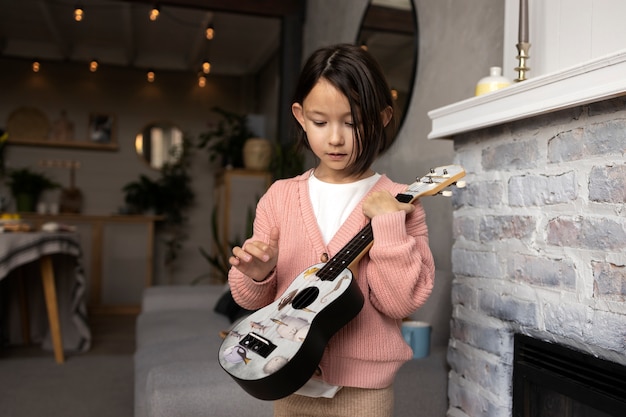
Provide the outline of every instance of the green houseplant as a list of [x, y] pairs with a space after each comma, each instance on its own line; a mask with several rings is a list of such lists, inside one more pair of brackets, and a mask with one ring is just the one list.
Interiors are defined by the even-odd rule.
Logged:
[[185, 212], [191, 207], [195, 200], [195, 194], [191, 186], [191, 177], [188, 172], [189, 162], [189, 153], [190, 141], [184, 138], [182, 148], [176, 151], [181, 153], [181, 158], [175, 163], [165, 163], [160, 170], [160, 176], [156, 179], [152, 179], [145, 175], [140, 175], [139, 179], [126, 184], [123, 188], [126, 210], [131, 214], [149, 213], [164, 216], [164, 220], [159, 227], [167, 232], [168, 238], [166, 242], [167, 250], [165, 263], [169, 265], [177, 258], [178, 251], [182, 246], [182, 241], [186, 238], [185, 227], [187, 219]]
[[238, 168], [243, 167], [243, 148], [246, 141], [256, 135], [248, 128], [247, 120], [247, 116], [234, 113], [218, 107], [216, 107], [212, 110], [222, 116], [222, 117], [215, 128], [199, 135], [198, 149], [206, 148], [209, 154], [210, 161], [220, 160], [223, 166], [230, 166], [234, 168]]
[[61, 186], [42, 173], [36, 172], [28, 168], [10, 169], [7, 176], [7, 184], [16, 203], [16, 209], [20, 212], [34, 212], [41, 194], [45, 191], [51, 189], [59, 188]]

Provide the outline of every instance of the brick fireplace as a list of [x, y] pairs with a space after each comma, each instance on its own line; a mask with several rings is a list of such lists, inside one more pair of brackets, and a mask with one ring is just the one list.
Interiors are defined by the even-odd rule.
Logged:
[[512, 415], [514, 335], [521, 334], [567, 347], [626, 366], [626, 96], [621, 96], [454, 135], [455, 163], [465, 166], [467, 187], [455, 193], [453, 220], [454, 243], [452, 257], [454, 277], [452, 289], [453, 312], [448, 357], [450, 367], [448, 392], [450, 417], [507, 417]]

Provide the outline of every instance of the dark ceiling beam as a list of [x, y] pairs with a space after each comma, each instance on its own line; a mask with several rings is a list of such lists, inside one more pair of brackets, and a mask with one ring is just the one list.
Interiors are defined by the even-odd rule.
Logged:
[[[305, 0], [159, 0], [158, 3], [162, 6], [173, 6], [221, 12], [239, 13], [273, 17], [280, 17], [297, 15], [301, 15], [304, 11]], [[151, 5], [155, 5], [155, 0], [121, 0], [133, 3], [142, 3]]]
[[125, 43], [124, 47], [125, 51], [125, 58], [127, 66], [132, 66], [136, 60], [137, 54], [136, 35], [135, 37], [134, 27], [132, 23], [132, 13], [131, 8], [128, 3], [122, 10], [122, 25], [121, 25], [124, 35]]
[[52, 16], [48, 3], [43, 1], [38, 3], [39, 7], [45, 23], [48, 29], [52, 35], [52, 37], [57, 47], [59, 54], [65, 59], [69, 59], [71, 54], [71, 50], [74, 45], [69, 45], [66, 41], [61, 35], [60, 31], [57, 25]]
[[206, 44], [205, 31], [208, 26], [214, 18], [214, 14], [211, 12], [204, 12], [204, 16], [201, 22], [201, 26], [199, 29], [198, 35], [195, 37], [195, 41], [190, 45], [189, 51], [186, 57], [186, 62], [188, 67], [193, 67], [203, 60], [209, 57], [205, 55], [206, 53]]

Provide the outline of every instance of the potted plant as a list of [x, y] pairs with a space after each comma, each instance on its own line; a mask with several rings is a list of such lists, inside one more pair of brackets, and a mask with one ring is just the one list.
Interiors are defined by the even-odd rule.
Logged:
[[188, 171], [189, 159], [189, 140], [184, 138], [182, 149], [179, 150], [182, 156], [178, 162], [164, 164], [160, 171], [160, 177], [154, 180], [145, 175], [140, 175], [139, 179], [126, 184], [123, 188], [126, 211], [132, 214], [139, 214], [148, 213], [164, 216], [164, 221], [161, 226], [165, 229], [170, 237], [166, 243], [168, 250], [166, 256], [166, 264], [170, 264], [175, 260], [185, 238], [184, 227], [187, 219], [185, 213], [192, 205], [195, 199], [195, 194], [191, 186], [192, 179]]
[[35, 172], [28, 168], [10, 170], [7, 176], [7, 184], [10, 189], [16, 204], [16, 208], [18, 212], [34, 212], [41, 194], [45, 191], [51, 189], [59, 188], [61, 186], [54, 182], [42, 173]]
[[228, 167], [239, 168], [244, 166], [243, 159], [243, 149], [247, 140], [256, 135], [248, 128], [246, 116], [237, 114], [218, 107], [214, 107], [213, 111], [223, 116], [215, 128], [207, 132], [200, 134], [199, 139], [198, 148], [206, 148], [209, 153], [210, 161], [220, 160], [223, 167]]

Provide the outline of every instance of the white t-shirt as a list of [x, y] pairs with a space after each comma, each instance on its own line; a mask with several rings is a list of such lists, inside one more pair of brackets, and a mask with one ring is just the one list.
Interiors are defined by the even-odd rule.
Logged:
[[[318, 224], [322, 233], [325, 244], [329, 242], [357, 205], [379, 179], [381, 174], [376, 174], [369, 177], [352, 183], [340, 184], [327, 183], [319, 180], [312, 173], [309, 179], [309, 188], [310, 198]], [[312, 378], [294, 394], [312, 397], [319, 397], [332, 398], [342, 387], [329, 384], [320, 379]]]
[[309, 178], [309, 188], [310, 198], [319, 227], [322, 233], [325, 244], [329, 242], [354, 209], [362, 199], [371, 189], [381, 176], [377, 173], [369, 177], [352, 183], [338, 184], [324, 182], [318, 179], [312, 174]]

